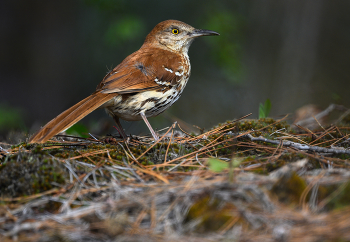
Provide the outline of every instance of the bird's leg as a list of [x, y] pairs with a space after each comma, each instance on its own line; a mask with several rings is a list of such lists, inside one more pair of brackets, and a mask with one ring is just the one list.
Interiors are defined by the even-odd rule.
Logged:
[[153, 129], [148, 121], [146, 116], [145, 114], [141, 112], [140, 114], [142, 118], [148, 127], [155, 141], [158, 141], [159, 139], [159, 138]]
[[117, 129], [119, 133], [122, 137], [125, 141], [127, 138], [127, 136], [124, 131], [120, 122], [119, 117], [115, 116], [114, 114], [113, 117], [113, 118], [117, 126]]

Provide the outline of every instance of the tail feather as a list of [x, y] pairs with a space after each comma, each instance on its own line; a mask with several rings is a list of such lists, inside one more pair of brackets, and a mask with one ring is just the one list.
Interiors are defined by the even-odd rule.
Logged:
[[57, 134], [67, 129], [76, 123], [96, 109], [106, 102], [108, 101], [117, 95], [116, 93], [107, 94], [96, 92], [91, 95], [73, 106], [62, 113], [48, 123], [30, 138], [29, 143], [44, 143]]

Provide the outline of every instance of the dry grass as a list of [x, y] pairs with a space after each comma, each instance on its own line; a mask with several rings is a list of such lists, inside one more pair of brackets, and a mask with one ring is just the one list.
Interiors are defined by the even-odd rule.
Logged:
[[[23, 143], [15, 147], [0, 149], [0, 190], [0, 241], [7, 241], [225, 241], [230, 240], [245, 241], [350, 241], [350, 199], [349, 142], [350, 128], [343, 125], [329, 127], [325, 130], [293, 132], [282, 120], [270, 120], [239, 120], [228, 122], [200, 135], [188, 134], [175, 124], [168, 128], [156, 144], [149, 137], [136, 137], [124, 143], [116, 138], [100, 139], [83, 139], [68, 137], [60, 137], [43, 146], [34, 146]], [[221, 172], [214, 172], [211, 162], [221, 162], [228, 165]], [[10, 172], [16, 169], [25, 171], [16, 176]], [[29, 173], [31, 178], [22, 178]], [[22, 189], [25, 183], [27, 190]]]

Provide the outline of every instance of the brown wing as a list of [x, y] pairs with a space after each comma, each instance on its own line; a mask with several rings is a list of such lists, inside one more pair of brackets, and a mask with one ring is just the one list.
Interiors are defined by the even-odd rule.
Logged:
[[96, 90], [105, 93], [116, 93], [120, 94], [138, 92], [148, 90], [158, 89], [170, 85], [175, 85], [181, 78], [182, 68], [182, 57], [167, 50], [151, 48], [144, 49], [141, 49], [127, 57], [123, 62], [107, 74]]
[[44, 143], [56, 134], [65, 130], [99, 107], [103, 104], [119, 94], [137, 92], [161, 88], [165, 86], [174, 85], [181, 79], [180, 73], [182, 72], [182, 60], [179, 56], [165, 50], [149, 48], [145, 50], [141, 49], [128, 57], [108, 74], [99, 85], [96, 92], [62, 113], [46, 125], [30, 138], [29, 143]]

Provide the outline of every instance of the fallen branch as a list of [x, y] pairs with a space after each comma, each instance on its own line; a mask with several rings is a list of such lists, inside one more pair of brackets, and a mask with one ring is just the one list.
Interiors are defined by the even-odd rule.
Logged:
[[[339, 154], [350, 154], [350, 150], [344, 149], [338, 148], [340, 149], [332, 148], [327, 148], [316, 146], [312, 146], [295, 142], [289, 141], [282, 141], [282, 146], [288, 147], [292, 147], [299, 150], [310, 151], [326, 153]], [[279, 145], [281, 141], [279, 140], [273, 140], [265, 138], [261, 136], [259, 137], [255, 137], [250, 134], [247, 134], [241, 137], [249, 138], [252, 141], [259, 141]]]

